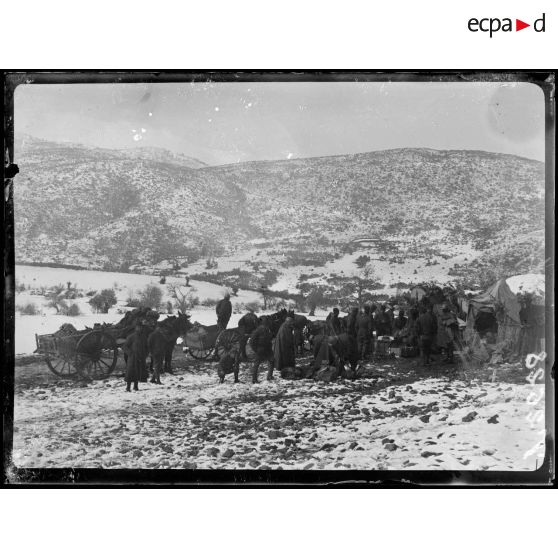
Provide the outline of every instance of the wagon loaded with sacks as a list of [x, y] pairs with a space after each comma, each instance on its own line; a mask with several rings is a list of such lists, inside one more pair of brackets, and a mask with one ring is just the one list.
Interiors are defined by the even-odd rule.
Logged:
[[140, 321], [155, 328], [159, 315], [148, 308], [141, 308], [127, 313], [121, 321], [116, 324], [95, 324], [93, 328], [77, 329], [70, 323], [63, 324], [58, 331], [52, 334], [40, 335], [35, 335], [37, 348], [34, 352], [43, 355], [49, 369], [56, 375], [69, 378], [77, 376], [86, 379], [98, 379], [107, 377], [114, 371], [118, 358], [118, 350]]

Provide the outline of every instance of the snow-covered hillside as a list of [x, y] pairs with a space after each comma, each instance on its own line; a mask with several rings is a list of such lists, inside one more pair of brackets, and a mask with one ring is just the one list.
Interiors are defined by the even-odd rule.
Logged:
[[[506, 276], [540, 270], [544, 257], [544, 163], [508, 155], [475, 151], [438, 151], [430, 149], [399, 149], [377, 152], [306, 159], [250, 162], [214, 167], [187, 164], [186, 158], [153, 149], [128, 152], [26, 139], [16, 154], [20, 169], [15, 190], [16, 257], [19, 262], [59, 263], [116, 271], [140, 265], [145, 271], [159, 265], [187, 265], [189, 272], [205, 271], [207, 257], [216, 259], [219, 271], [256, 262], [262, 271], [277, 270], [282, 274], [270, 288], [294, 290], [300, 274], [354, 273], [353, 260], [360, 255], [369, 256], [381, 283], [386, 284], [479, 275], [481, 270], [494, 269]], [[376, 239], [370, 244], [357, 242], [362, 237]]]

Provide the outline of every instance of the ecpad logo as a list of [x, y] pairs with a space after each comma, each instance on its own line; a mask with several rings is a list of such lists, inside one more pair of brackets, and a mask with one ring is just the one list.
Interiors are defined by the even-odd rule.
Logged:
[[[480, 19], [472, 18], [468, 22], [468, 29], [472, 32], [488, 32], [491, 39], [493, 34], [500, 31], [505, 32], [512, 32], [513, 30], [512, 18], [484, 18]], [[545, 13], [543, 13], [541, 17], [535, 20], [532, 27], [535, 32], [545, 32]], [[520, 31], [528, 27], [532, 25], [519, 19], [515, 19], [515, 32]]]

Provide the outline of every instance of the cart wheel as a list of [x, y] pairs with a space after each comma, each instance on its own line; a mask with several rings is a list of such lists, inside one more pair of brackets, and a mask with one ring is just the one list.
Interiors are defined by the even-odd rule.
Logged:
[[215, 343], [215, 355], [216, 359], [220, 359], [227, 347], [236, 346], [237, 349], [240, 348], [241, 342], [241, 338], [242, 334], [236, 330], [223, 330], [218, 336]]
[[53, 373], [60, 377], [64, 377], [69, 378], [74, 376], [78, 373], [75, 367], [75, 359], [66, 355], [46, 355], [45, 360], [48, 367]]
[[76, 352], [75, 365], [79, 374], [91, 380], [107, 377], [115, 368], [118, 357], [118, 347], [115, 339], [105, 331], [99, 330], [92, 330], [81, 338], [76, 347]]
[[194, 358], [198, 360], [203, 360], [207, 359], [211, 355], [213, 351], [213, 347], [207, 348], [196, 348], [188, 347], [188, 351], [190, 355]]

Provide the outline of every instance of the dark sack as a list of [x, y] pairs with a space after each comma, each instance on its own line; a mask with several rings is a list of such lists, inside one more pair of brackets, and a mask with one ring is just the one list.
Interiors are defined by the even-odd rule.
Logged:
[[330, 382], [336, 380], [339, 374], [338, 370], [336, 366], [323, 366], [318, 370], [314, 376], [314, 380], [321, 381]]
[[303, 371], [298, 367], [284, 367], [280, 372], [281, 378], [289, 380], [297, 380], [303, 378]]

